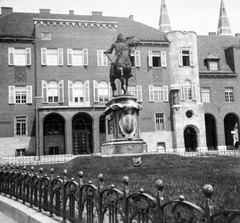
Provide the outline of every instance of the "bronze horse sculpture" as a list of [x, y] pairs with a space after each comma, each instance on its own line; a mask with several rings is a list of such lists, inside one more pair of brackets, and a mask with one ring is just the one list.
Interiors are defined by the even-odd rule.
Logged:
[[136, 48], [139, 43], [140, 43], [138, 39], [137, 40], [134, 36], [130, 36], [121, 42], [116, 43], [115, 51], [117, 55], [117, 59], [115, 64], [114, 65], [113, 73], [110, 69], [110, 82], [112, 89], [113, 96], [114, 96], [114, 92], [117, 88], [116, 89], [115, 79], [119, 79], [121, 83], [121, 88], [125, 94], [127, 93], [128, 83], [129, 78], [132, 76], [131, 72], [132, 64], [130, 58], [131, 58], [131, 54]]

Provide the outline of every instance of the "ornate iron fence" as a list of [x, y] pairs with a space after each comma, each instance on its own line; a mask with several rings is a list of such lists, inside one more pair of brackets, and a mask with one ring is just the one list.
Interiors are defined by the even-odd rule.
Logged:
[[31, 171], [27, 171], [25, 166], [22, 171], [18, 167], [8, 166], [0, 168], [0, 193], [18, 201], [38, 208], [39, 212], [43, 210], [49, 212], [50, 218], [54, 215], [61, 217], [64, 223], [68, 221], [76, 223], [184, 223], [198, 223], [202, 222], [211, 223], [221, 222], [226, 223], [240, 223], [240, 209], [236, 210], [227, 210], [214, 214], [210, 203], [214, 188], [210, 185], [205, 185], [202, 190], [205, 196], [205, 202], [204, 207], [200, 207], [195, 204], [185, 200], [181, 194], [177, 200], [165, 201], [163, 194], [163, 181], [159, 179], [156, 183], [156, 192], [155, 196], [145, 193], [142, 188], [137, 192], [130, 192], [129, 179], [127, 176], [123, 177], [123, 191], [119, 190], [113, 184], [109, 187], [104, 187], [103, 174], [99, 174], [97, 186], [90, 181], [86, 183], [83, 182], [83, 171], [78, 173], [79, 179], [67, 179], [67, 171], [63, 170], [63, 180], [60, 176], [54, 177], [54, 171], [52, 168], [50, 176], [44, 175], [41, 167], [38, 173], [34, 173], [34, 166]]

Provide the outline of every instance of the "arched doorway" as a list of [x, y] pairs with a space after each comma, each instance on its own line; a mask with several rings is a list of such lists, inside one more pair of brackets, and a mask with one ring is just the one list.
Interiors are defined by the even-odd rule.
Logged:
[[229, 113], [231, 114], [226, 115], [224, 119], [224, 123], [225, 137], [225, 142], [228, 150], [229, 149], [234, 149], [238, 148], [239, 140], [239, 119], [237, 115], [233, 113]]
[[75, 115], [72, 121], [73, 145], [72, 149], [73, 149], [72, 153], [75, 155], [80, 154], [88, 154], [93, 153], [93, 135], [92, 124], [92, 120], [91, 116], [85, 113], [80, 113], [76, 115]]
[[192, 152], [196, 151], [197, 147], [197, 135], [195, 129], [192, 127], [187, 127], [184, 131], [184, 139], [186, 152]]
[[216, 122], [214, 116], [210, 114], [205, 114], [205, 124], [206, 134], [206, 138], [208, 150], [216, 150], [217, 148], [217, 139]]
[[64, 129], [65, 121], [61, 115], [55, 113], [51, 113], [53, 114], [50, 114], [45, 117], [43, 125], [44, 129], [44, 149], [43, 153], [44, 155], [48, 155], [65, 154], [65, 142], [64, 140], [65, 136]]

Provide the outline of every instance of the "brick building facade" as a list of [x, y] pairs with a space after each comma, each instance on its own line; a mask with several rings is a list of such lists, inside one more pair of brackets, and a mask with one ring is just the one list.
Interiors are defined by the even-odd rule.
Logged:
[[74, 15], [74, 11], [70, 10], [68, 15], [60, 14], [51, 14], [50, 10], [40, 10], [40, 13], [14, 13], [11, 8], [4, 7], [0, 19], [0, 39], [1, 61], [0, 72], [1, 76], [0, 89], [1, 94], [0, 101], [1, 105], [0, 122], [0, 156], [22, 155], [77, 154], [101, 153], [101, 145], [106, 138], [105, 117], [102, 115], [106, 107], [106, 103], [111, 99], [111, 89], [109, 83], [109, 72], [110, 62], [102, 51], [107, 50], [120, 32], [126, 37], [132, 35], [139, 39], [141, 43], [131, 56], [133, 67], [132, 71], [133, 75], [129, 82], [129, 94], [134, 95], [142, 106], [140, 113], [140, 136], [147, 144], [148, 151], [155, 151], [162, 148], [167, 151], [192, 151], [212, 149], [232, 149], [236, 143], [233, 139], [233, 129], [238, 129], [239, 103], [237, 99], [239, 79], [239, 37], [198, 36], [193, 32], [186, 32], [174, 31], [166, 33], [133, 20], [132, 15], [128, 18], [103, 16], [101, 12], [92, 12], [92, 15]]

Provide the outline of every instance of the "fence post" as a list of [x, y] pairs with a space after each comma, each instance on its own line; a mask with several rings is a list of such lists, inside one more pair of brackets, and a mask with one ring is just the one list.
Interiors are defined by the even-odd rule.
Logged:
[[79, 204], [79, 214], [78, 212], [79, 218], [79, 222], [82, 223], [82, 212], [83, 208], [82, 199], [82, 190], [81, 188], [83, 184], [83, 172], [81, 171], [78, 172], [79, 180], [79, 202], [78, 200]]
[[203, 186], [203, 189], [202, 189], [205, 196], [205, 208], [204, 206], [205, 214], [205, 218], [207, 219], [207, 223], [213, 223], [212, 214], [212, 212], [213, 206], [210, 206], [210, 200], [213, 193], [213, 187], [209, 184], [207, 184]]
[[98, 181], [99, 179], [98, 183], [98, 187], [99, 201], [99, 223], [103, 223], [103, 219], [102, 204], [102, 193], [101, 193], [103, 189], [103, 183], [104, 185], [103, 180], [103, 175], [101, 172], [98, 176]]
[[128, 223], [129, 221], [129, 206], [128, 197], [130, 194], [129, 182], [129, 178], [128, 176], [124, 176], [122, 180], [124, 184], [124, 190], [123, 194], [124, 208], [125, 208], [124, 211], [124, 223]]
[[42, 179], [43, 175], [42, 177], [43, 170], [42, 166], [39, 170], [40, 175], [39, 180], [39, 205], [38, 203], [39, 208], [39, 212], [41, 212], [42, 200]]
[[164, 201], [163, 192], [163, 181], [159, 179], [159, 180], [156, 181], [156, 186], [158, 191], [157, 192], [157, 198], [156, 196], [157, 201], [158, 217], [158, 219], [159, 223], [164, 223], [164, 213], [163, 208], [162, 206]]
[[61, 222], [66, 223], [66, 190], [67, 176], [67, 170], [65, 170], [67, 169], [63, 170], [64, 177], [63, 182], [63, 221]]

